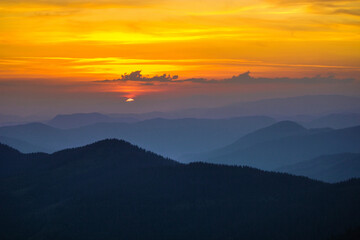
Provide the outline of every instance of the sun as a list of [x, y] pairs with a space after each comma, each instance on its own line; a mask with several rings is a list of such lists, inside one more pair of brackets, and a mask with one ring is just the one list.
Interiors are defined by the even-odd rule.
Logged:
[[136, 101], [132, 98], [128, 98], [127, 97], [126, 102], [131, 102]]

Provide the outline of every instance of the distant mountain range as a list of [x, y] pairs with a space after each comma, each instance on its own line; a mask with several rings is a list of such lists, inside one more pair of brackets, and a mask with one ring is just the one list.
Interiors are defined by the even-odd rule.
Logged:
[[[171, 114], [159, 112], [152, 112], [154, 113], [140, 114], [108, 114], [108, 115], [97, 113], [83, 113], [59, 115], [48, 121], [44, 122], [46, 124], [53, 127], [63, 129], [68, 129], [81, 127], [91, 125], [98, 123], [113, 122], [125, 122], [130, 123], [157, 118], [176, 119]], [[360, 113], [333, 113], [331, 114], [323, 115], [319, 117], [318, 115], [299, 115], [281, 116], [277, 115], [273, 117], [281, 120], [284, 119], [298, 122], [309, 128], [322, 128], [326, 127], [338, 129], [360, 125]], [[224, 117], [219, 118], [224, 120]]]
[[347, 180], [351, 178], [360, 178], [360, 153], [340, 153], [342, 154], [327, 155], [321, 156], [311, 160], [301, 162], [293, 165], [287, 166], [277, 169], [279, 171], [301, 176], [306, 176], [310, 178], [333, 183]]
[[133, 117], [127, 116], [129, 117], [123, 116], [125, 117], [118, 117], [111, 115], [111, 116], [103, 114], [97, 113], [78, 113], [76, 114], [70, 114], [58, 115], [56, 116], [52, 119], [46, 122], [47, 125], [57, 128], [64, 129], [68, 129], [81, 127], [95, 124], [95, 123], [118, 122], [134, 122], [139, 121], [139, 120]]
[[128, 113], [101, 114], [93, 113], [62, 114], [46, 121], [36, 116], [22, 117], [0, 114], [0, 152], [0, 238], [5, 240], [16, 239], [127, 239], [131, 240], [154, 239], [204, 239], [208, 240], [239, 239], [316, 240], [359, 239], [360, 234], [360, 98], [334, 95], [324, 95], [273, 99], [236, 103], [220, 107], [178, 110], [170, 112]]
[[290, 116], [307, 115], [318, 116], [322, 116], [335, 113], [360, 113], [360, 97], [353, 97], [338, 95], [309, 95], [307, 96], [303, 96], [284, 98], [268, 99], [253, 101], [234, 103], [226, 106], [213, 108], [203, 109], [199, 108], [173, 112], [171, 116], [176, 117], [181, 116], [185, 117], [220, 118], [243, 116], [254, 115], [260, 115], [274, 117], [279, 119], [286, 118]]
[[[309, 123], [314, 125], [305, 125], [309, 127], [326, 127], [343, 128], [356, 125], [360, 125], [358, 116], [360, 113], [360, 98], [340, 95], [309, 95], [293, 97], [257, 100], [233, 103], [225, 106], [208, 108], [197, 108], [171, 111], [165, 112], [157, 111], [141, 113], [113, 113], [109, 114], [99, 113], [84, 113], [64, 114], [58, 115], [47, 121], [43, 121], [44, 117], [34, 116], [21, 117], [17, 116], [0, 114], [0, 126], [20, 124], [28, 123], [41, 120], [44, 123], [54, 127], [66, 129], [71, 128], [75, 128], [102, 122], [133, 122], [147, 120], [157, 118], [176, 119], [185, 118], [196, 118], [209, 119], [230, 118], [248, 116], [267, 116], [281, 120], [290, 120], [303, 123]], [[325, 119], [320, 119], [312, 124], [312, 120], [325, 117]], [[339, 114], [343, 116], [336, 116]]]
[[[78, 128], [70, 129], [59, 129], [40, 123], [34, 123], [23, 125], [3, 127], [0, 128], [0, 136], [15, 139], [35, 145], [34, 152], [41, 148], [51, 152], [71, 147], [76, 147], [107, 138], [116, 138], [126, 140], [155, 152], [166, 156], [175, 157], [188, 152], [203, 151], [212, 149], [234, 141], [245, 134], [260, 128], [270, 125], [276, 121], [270, 117], [255, 116], [227, 119], [153, 119], [139, 122], [129, 123], [99, 123]], [[13, 147], [19, 149], [23, 149], [24, 147], [14, 142], [7, 142]]]
[[290, 121], [283, 121], [262, 129], [258, 130], [243, 137], [229, 145], [212, 151], [184, 156], [178, 159], [185, 162], [194, 161], [201, 161], [213, 163], [236, 165], [245, 165], [267, 170], [273, 170], [278, 168], [314, 158], [326, 154], [331, 154], [349, 152], [360, 153], [360, 126], [342, 129], [306, 129], [298, 124]]
[[358, 113], [338, 113], [336, 114], [332, 114], [317, 118], [311, 121], [304, 123], [304, 125], [310, 128], [319, 128], [327, 127], [340, 129], [341, 128], [351, 127], [360, 125], [360, 114]]
[[43, 119], [42, 117], [36, 116], [30, 116], [22, 117], [14, 115], [2, 114], [0, 112], [0, 126], [7, 126], [23, 124], [36, 121], [42, 121]]
[[45, 123], [48, 125], [57, 128], [61, 128], [65, 129], [70, 128], [75, 128], [88, 125], [91, 125], [95, 123], [102, 122], [110, 122], [113, 120], [108, 116], [103, 114], [97, 113], [77, 113], [79, 114], [59, 115], [55, 116], [55, 117], [47, 122]]
[[5, 145], [0, 145], [0, 204], [1, 208], [0, 221], [0, 234], [4, 240], [11, 239], [173, 239], [276, 239], [280, 240], [291, 239], [297, 240], [328, 239], [333, 236], [345, 233], [350, 228], [360, 226], [360, 180], [353, 180], [338, 184], [328, 184], [286, 174], [266, 172], [246, 167], [232, 167], [201, 163], [181, 164], [144, 150], [123, 141], [115, 140], [104, 140], [84, 147], [69, 149], [51, 154], [23, 154]]
[[[337, 114], [342, 113], [346, 114], [353, 113], [360, 113], [360, 98], [340, 95], [308, 95], [303, 96], [283, 98], [267, 99], [252, 101], [239, 102], [219, 107], [205, 108], [198, 108], [179, 110], [164, 112], [158, 111], [142, 113], [120, 113], [106, 114], [105, 116], [112, 119], [112, 121], [131, 121], [129, 122], [159, 118], [173, 119], [186, 118], [218, 119], [250, 116], [269, 116], [281, 120], [291, 118], [296, 121], [311, 121], [317, 118], [326, 116], [332, 114]], [[76, 124], [78, 116], [73, 114], [59, 116], [60, 120], [65, 117], [64, 121], [68, 121], [72, 118]], [[92, 113], [89, 113], [89, 118], [93, 118]], [[83, 113], [83, 118], [87, 115]], [[75, 123], [74, 127], [78, 127]], [[106, 121], [110, 119], [103, 119]]]
[[[147, 149], [183, 162], [199, 161], [213, 163], [232, 165], [244, 165], [266, 170], [274, 170], [313, 159], [323, 155], [360, 152], [360, 126], [342, 129], [321, 128], [307, 129], [297, 123], [289, 121], [276, 122], [272, 119], [267, 117], [243, 117], [231, 119], [154, 119], [130, 123], [100, 123], [73, 129], [59, 129], [39, 123], [5, 127], [0, 128], [0, 142], [13, 147], [24, 153], [37, 152], [45, 152], [49, 153], [66, 148], [76, 147], [107, 138], [113, 138], [124, 139]], [[324, 165], [324, 169], [314, 170], [318, 175], [302, 172], [284, 171], [326, 181], [346, 180], [352, 176], [352, 169], [344, 170], [344, 174], [341, 179], [335, 172], [330, 172], [328, 178], [323, 178], [321, 172], [326, 170], [326, 164], [318, 164], [319, 168]], [[344, 169], [351, 168], [351, 164], [342, 163]], [[185, 153], [200, 152], [192, 154]], [[353, 170], [358, 166], [354, 165]]]

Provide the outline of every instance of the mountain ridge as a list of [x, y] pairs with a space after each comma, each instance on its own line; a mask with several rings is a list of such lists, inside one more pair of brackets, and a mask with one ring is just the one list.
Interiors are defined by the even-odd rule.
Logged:
[[360, 178], [360, 153], [338, 153], [340, 154], [326, 155], [320, 156], [310, 160], [305, 161], [295, 164], [279, 168], [277, 171], [284, 172], [296, 175], [306, 176], [310, 178], [332, 183], [344, 181], [348, 180], [352, 178]]
[[[190, 155], [185, 157], [185, 161], [203, 161], [215, 163], [246, 165], [267, 170], [273, 170], [279, 167], [306, 160], [325, 154], [332, 154], [344, 152], [360, 152], [360, 126], [334, 130], [324, 129], [310, 129], [291, 132], [293, 131], [281, 133], [270, 134], [268, 139], [266, 134], [261, 134], [265, 130], [261, 129], [241, 138], [232, 144], [216, 150], [206, 153]], [[265, 131], [274, 129], [273, 125], [266, 128]], [[280, 136], [277, 139], [276, 135]], [[252, 139], [253, 135], [256, 138]]]
[[156, 119], [130, 123], [119, 122], [97, 123], [91, 125], [73, 129], [59, 129], [46, 126], [41, 124], [35, 125], [36, 130], [32, 130], [32, 125], [24, 125], [0, 128], [0, 136], [3, 136], [28, 142], [48, 150], [49, 153], [67, 148], [80, 146], [107, 138], [114, 138], [123, 139], [147, 149], [165, 156], [174, 157], [186, 152], [191, 152], [196, 149], [207, 150], [217, 147], [225, 143], [230, 143], [238, 137], [251, 131], [271, 124], [276, 121], [270, 117], [256, 116], [251, 117], [246, 117], [226, 119]]
[[[310, 239], [325, 239], [332, 234], [340, 234], [350, 226], [360, 225], [359, 181], [350, 181], [339, 184], [327, 184], [304, 177], [298, 177], [287, 174], [263, 171], [247, 167], [224, 166], [204, 163], [178, 164], [130, 144], [124, 141], [109, 139], [78, 148], [70, 149], [32, 159], [33, 154], [19, 154], [26, 157], [26, 161], [38, 161], [36, 165], [19, 173], [3, 177], [0, 182], [0, 202], [3, 209], [0, 219], [0, 234], [6, 239], [24, 239], [36, 236], [39, 239], [139, 239], [206, 239], [216, 240], [232, 238], [261, 239]], [[137, 163], [131, 166], [117, 165], [118, 161]], [[12, 158], [1, 160], [12, 162]], [[159, 163], [150, 159], [159, 159]], [[325, 222], [324, 213], [327, 217]]]

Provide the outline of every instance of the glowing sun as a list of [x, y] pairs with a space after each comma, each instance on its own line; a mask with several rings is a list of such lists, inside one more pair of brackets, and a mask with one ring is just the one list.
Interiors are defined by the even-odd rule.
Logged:
[[133, 102], [135, 100], [132, 98], [128, 98], [127, 97], [126, 102]]

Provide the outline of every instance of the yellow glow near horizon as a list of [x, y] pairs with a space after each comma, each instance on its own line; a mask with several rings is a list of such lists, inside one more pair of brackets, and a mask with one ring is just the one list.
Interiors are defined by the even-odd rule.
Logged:
[[262, 76], [304, 76], [320, 74], [327, 71], [342, 76], [359, 78], [360, 66], [360, 1], [334, 0], [327, 4], [323, 1], [297, 0], [290, 1], [272, 0], [226, 0], [222, 1], [208, 0], [201, 1], [179, 0], [132, 0], [92, 0], [21, 0], [17, 1], [3, 0], [0, 4], [0, 70], [2, 79], [21, 78], [68, 78], [73, 81], [101, 79], [115, 77], [125, 72], [140, 70], [147, 74], [171, 73], [178, 74], [182, 77], [221, 77], [249, 70]]

